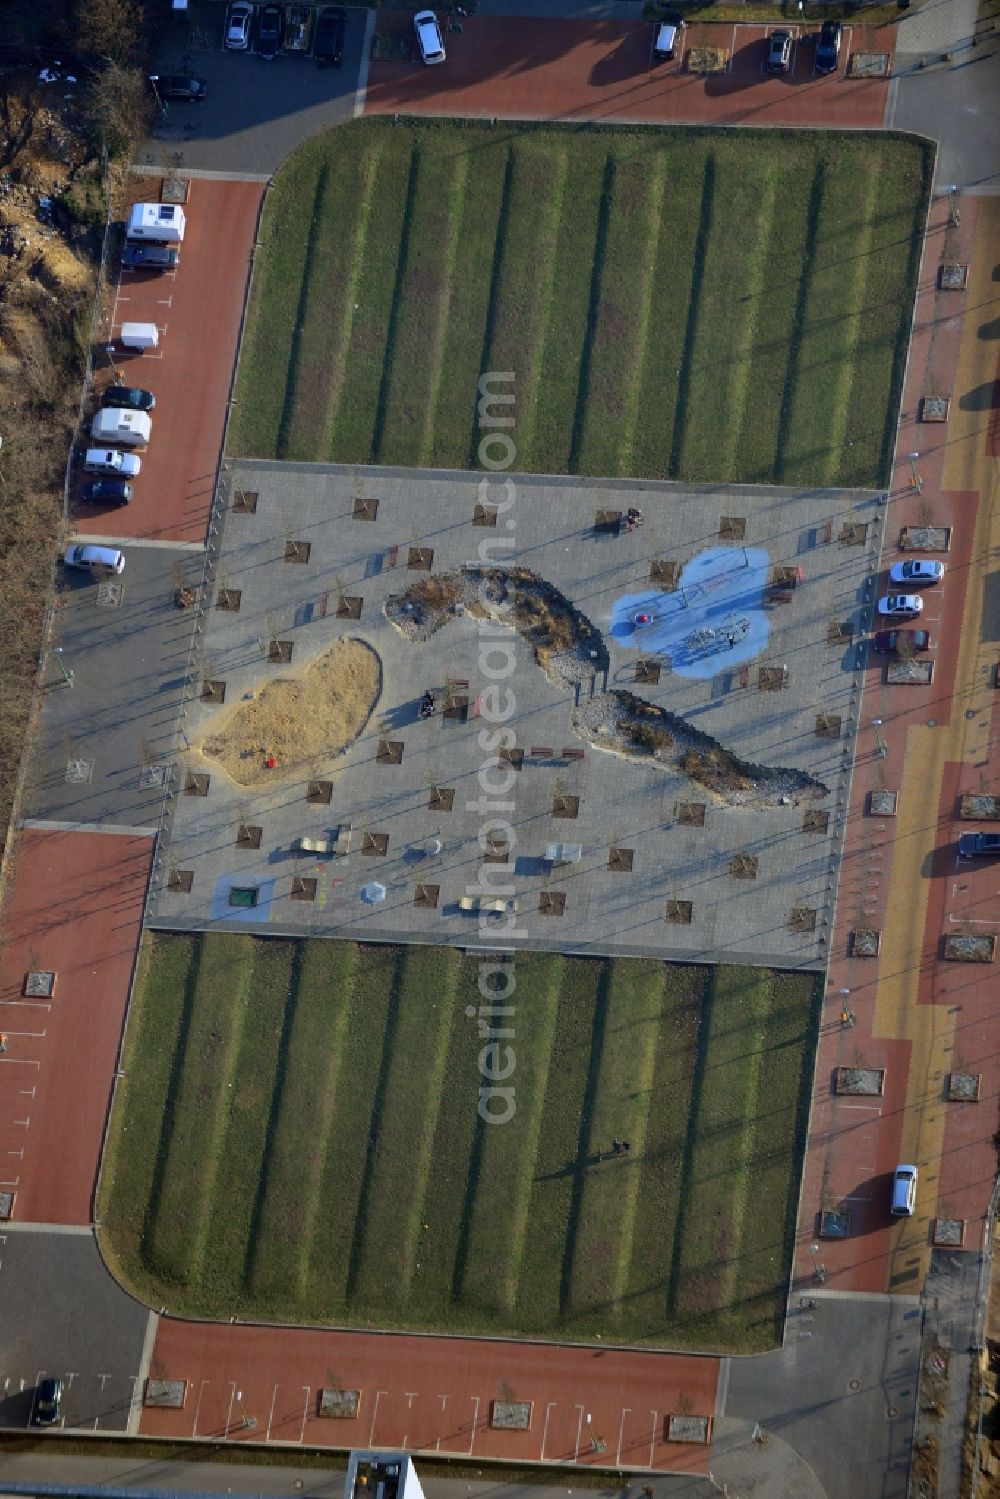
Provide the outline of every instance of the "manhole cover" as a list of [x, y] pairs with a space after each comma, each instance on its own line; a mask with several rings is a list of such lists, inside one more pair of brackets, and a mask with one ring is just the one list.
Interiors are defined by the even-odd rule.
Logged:
[[861, 1386], [860, 1380], [856, 1378], [849, 1379], [849, 1388], [853, 1393], [859, 1390]]
[[934, 717], [927, 720], [927, 726], [932, 727], [937, 726], [937, 721]]
[[65, 779], [67, 783], [76, 784], [85, 784], [90, 782], [93, 769], [93, 762], [81, 759], [71, 759], [67, 764]]
[[977, 710], [971, 709], [967, 709], [965, 713], [966, 719], [974, 719], [977, 715]]
[[99, 607], [120, 607], [123, 599], [123, 584], [116, 582], [107, 582], [100, 585], [98, 589], [96, 602]]
[[898, 1413], [898, 1411], [896, 1407], [891, 1406], [887, 1408], [887, 1418], [892, 1419], [896, 1417]]

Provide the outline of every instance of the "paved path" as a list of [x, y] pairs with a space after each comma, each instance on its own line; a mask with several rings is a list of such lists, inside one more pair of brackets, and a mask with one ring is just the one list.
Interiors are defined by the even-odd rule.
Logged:
[[935, 183], [940, 190], [954, 183], [967, 193], [1000, 192], [1000, 158], [996, 144], [1000, 138], [1000, 20], [976, 22], [977, 0], [928, 0], [906, 15], [898, 27], [895, 73], [889, 96], [886, 125], [932, 135], [940, 142]]

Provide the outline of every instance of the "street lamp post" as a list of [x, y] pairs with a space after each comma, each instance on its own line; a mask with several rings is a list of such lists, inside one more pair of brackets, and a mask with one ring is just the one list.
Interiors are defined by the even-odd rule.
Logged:
[[241, 1416], [241, 1425], [244, 1429], [251, 1430], [256, 1429], [257, 1423], [256, 1418], [248, 1414], [243, 1404], [243, 1398], [242, 1391], [238, 1390], [234, 1393], [236, 1402], [239, 1407]]
[[960, 224], [960, 212], [957, 205], [957, 200], [958, 188], [957, 184], [951, 184], [948, 189], [949, 197], [950, 201], [949, 206], [949, 226], [957, 228]]
[[914, 451], [907, 454], [910, 465], [910, 480], [911, 486], [918, 494], [922, 492], [922, 480], [916, 466], [918, 460], [920, 456], [919, 451]]
[[814, 1277], [819, 1285], [825, 1281], [827, 1272], [824, 1264], [818, 1259], [819, 1249], [819, 1243], [812, 1243], [809, 1247], [813, 1259]]
[[63, 648], [59, 647], [55, 647], [53, 652], [62, 675], [64, 685], [72, 688], [74, 684], [74, 673], [72, 669], [67, 667], [63, 658]]
[[883, 758], [887, 756], [887, 744], [881, 732], [882, 722], [880, 718], [872, 719], [872, 725], [875, 731], [875, 751], [878, 756]]

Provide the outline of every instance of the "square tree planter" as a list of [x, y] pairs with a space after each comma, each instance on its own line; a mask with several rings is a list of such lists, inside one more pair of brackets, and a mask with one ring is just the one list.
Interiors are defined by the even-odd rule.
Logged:
[[996, 937], [992, 935], [970, 934], [956, 934], [948, 934], [944, 940], [944, 958], [951, 961], [971, 963], [992, 963], [995, 957]]

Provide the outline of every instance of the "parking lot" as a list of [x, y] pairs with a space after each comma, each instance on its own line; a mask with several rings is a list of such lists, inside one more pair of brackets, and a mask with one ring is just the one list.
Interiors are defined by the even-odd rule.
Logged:
[[314, 57], [281, 51], [274, 59], [262, 59], [255, 50], [257, 21], [251, 29], [251, 46], [244, 51], [225, 50], [223, 43], [226, 6], [195, 2], [188, 22], [176, 19], [163, 27], [155, 61], [160, 74], [192, 74], [207, 83], [206, 101], [196, 104], [170, 103], [158, 120], [136, 160], [155, 171], [164, 167], [268, 178], [300, 143], [318, 131], [355, 117], [356, 93], [372, 12], [363, 7], [348, 8], [341, 66], [317, 67]]
[[[611, 120], [656, 122], [877, 127], [883, 123], [888, 93], [888, 78], [847, 78], [847, 61], [856, 49], [892, 54], [894, 30], [845, 26], [838, 72], [818, 75], [814, 65], [816, 31], [780, 22], [792, 35], [791, 67], [786, 74], [770, 74], [766, 66], [769, 36], [776, 25], [691, 25], [685, 29], [674, 61], [655, 62], [652, 56], [653, 25], [605, 21], [589, 23], [473, 16], [446, 30], [447, 61], [440, 66], [424, 68], [414, 55], [409, 62], [376, 55], [370, 69], [365, 108], [367, 113], [415, 112], [486, 117]], [[704, 77], [690, 71], [690, 52], [699, 47], [722, 48], [728, 55], [724, 71]], [[406, 15], [382, 10], [378, 14], [379, 35], [398, 36], [405, 47], [412, 28]]]
[[[558, 588], [600, 630], [609, 651], [606, 685], [665, 705], [747, 761], [803, 771], [827, 788], [815, 805], [827, 814], [816, 825], [796, 801], [728, 808], [677, 770], [608, 753], [575, 733], [573, 713], [605, 690], [600, 667], [572, 693], [539, 671], [527, 642], [512, 635], [516, 713], [510, 725], [525, 758], [509, 789], [517, 841], [513, 882], [520, 909], [514, 937], [528, 947], [819, 966], [825, 959], [834, 861], [855, 720], [860, 643], [830, 632], [833, 621], [857, 634], [869, 600], [865, 578], [882, 530], [873, 495], [764, 489], [692, 491], [668, 484], [613, 485], [533, 477], [518, 479], [517, 535], [511, 558]], [[217, 576], [242, 595], [238, 614], [210, 607], [204, 614], [204, 673], [225, 683], [225, 713], [194, 697], [185, 724], [187, 769], [209, 774], [207, 795], [175, 797], [168, 865], [192, 872], [190, 893], [162, 889], [154, 899], [155, 924], [181, 928], [227, 925], [231, 887], [257, 883], [263, 891], [258, 908], [238, 915], [276, 931], [462, 944], [477, 927], [457, 907], [480, 874], [484, 748], [478, 719], [484, 688], [475, 621], [458, 618], [420, 644], [406, 641], [383, 613], [384, 600], [422, 577], [406, 567], [411, 546], [432, 547], [435, 577], [474, 559], [481, 534], [471, 525], [478, 485], [470, 476], [247, 462], [229, 475], [230, 493], [255, 492], [256, 514], [227, 513]], [[284, 672], [264, 662], [269, 637], [291, 641], [291, 675], [345, 635], [366, 640], [381, 657], [382, 691], [368, 726], [345, 758], [322, 769], [334, 785], [329, 805], [307, 805], [303, 766], [251, 790], [234, 784], [197, 746], [247, 697]], [[800, 573], [802, 581], [782, 605], [747, 608], [764, 633], [741, 666], [716, 655], [697, 676], [665, 668], [655, 684], [637, 686], [635, 633], [611, 627], [621, 600], [649, 586], [651, 556], [702, 559], [717, 546], [722, 516], [745, 517], [747, 546]], [[354, 830], [350, 856], [328, 860], [298, 856], [291, 845], [303, 834], [328, 839], [349, 824]], [[616, 539], [594, 533], [596, 508], [643, 507], [646, 525]], [[422, 690], [444, 691], [457, 682], [467, 709], [421, 721], [416, 708]], [[360, 494], [380, 497], [375, 522], [352, 523], [352, 499]], [[308, 561], [290, 567], [283, 561], [289, 536], [310, 542]], [[545, 850], [562, 839], [581, 846], [576, 858], [553, 865]], [[257, 852], [236, 846], [237, 822], [262, 828]], [[294, 875], [317, 880], [315, 901], [289, 899]], [[431, 801], [429, 788], [446, 784], [455, 795], [447, 816]], [[818, 704], [839, 720], [832, 738], [817, 733]], [[359, 893], [369, 880], [385, 887], [386, 900], [367, 905]], [[672, 901], [691, 902], [686, 925], [664, 915]], [[849, 515], [866, 545], [838, 543]], [[431, 910], [419, 902], [417, 886], [433, 883], [439, 898]], [[790, 913], [800, 906], [814, 913], [807, 931], [797, 930]], [[397, 763], [377, 759], [388, 738], [399, 745]], [[356, 619], [341, 617], [344, 597], [360, 600]], [[369, 832], [386, 838], [381, 852], [367, 847]], [[553, 891], [562, 895], [562, 915], [552, 920]], [[747, 856], [753, 877], [733, 872]], [[627, 870], [608, 852], [625, 849]]]
[[[113, 311], [98, 358], [97, 393], [120, 371], [123, 383], [150, 390], [156, 397], [149, 448], [139, 450], [143, 469], [134, 482], [132, 503], [120, 508], [75, 505], [73, 524], [77, 534], [124, 540], [131, 537], [203, 545], [221, 452], [240, 321], [263, 185], [255, 181], [195, 180], [185, 203], [186, 225], [178, 269], [160, 272], [119, 268], [115, 273]], [[155, 323], [159, 338], [158, 347], [141, 352], [123, 349], [119, 341], [122, 322]], [[161, 196], [160, 177], [134, 178], [130, 195], [133, 202], [158, 202]]]
[[141, 1395], [139, 1368], [150, 1314], [138, 1303], [123, 1295], [108, 1275], [90, 1229], [70, 1233], [3, 1225], [0, 1234], [0, 1312], [4, 1328], [3, 1354], [0, 1363], [0, 1423], [4, 1428], [29, 1426], [35, 1410], [37, 1385], [47, 1376], [63, 1380], [62, 1412], [55, 1429], [126, 1432], [133, 1417], [137, 1422]]

